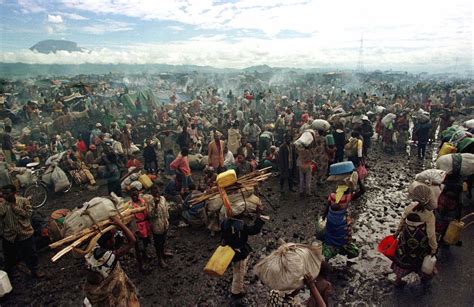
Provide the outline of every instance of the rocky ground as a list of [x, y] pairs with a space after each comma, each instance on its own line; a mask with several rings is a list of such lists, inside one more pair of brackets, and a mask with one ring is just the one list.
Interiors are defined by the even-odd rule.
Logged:
[[[374, 148], [369, 163], [368, 192], [353, 204], [352, 211], [354, 218], [354, 236], [360, 249], [359, 257], [349, 260], [341, 255], [331, 260], [332, 270], [330, 277], [335, 289], [332, 304], [354, 306], [377, 305], [391, 306], [406, 305], [435, 306], [472, 306], [474, 300], [471, 285], [474, 274], [472, 254], [474, 227], [464, 232], [464, 246], [440, 251], [439, 274], [429, 287], [421, 287], [416, 277], [412, 277], [410, 285], [402, 289], [397, 289], [391, 284], [395, 277], [391, 273], [389, 261], [376, 252], [377, 243], [384, 237], [395, 230], [403, 209], [407, 204], [406, 189], [416, 173], [433, 165], [431, 157], [422, 162], [410, 155], [410, 150], [396, 155], [387, 155]], [[171, 227], [167, 245], [176, 255], [168, 261], [169, 269], [160, 269], [155, 262], [150, 263], [151, 273], [147, 275], [138, 273], [136, 262], [132, 253], [122, 261], [123, 267], [138, 288], [142, 306], [229, 306], [229, 292], [232, 275], [230, 269], [223, 278], [209, 277], [203, 273], [204, 266], [218, 244], [219, 236], [212, 237], [205, 228], [178, 228], [176, 224]], [[317, 186], [315, 196], [302, 199], [295, 193], [280, 195], [277, 188], [277, 178], [273, 178], [262, 187], [262, 191], [272, 201], [274, 209], [266, 205], [266, 213], [273, 219], [266, 224], [261, 235], [252, 237], [250, 243], [255, 248], [249, 262], [249, 270], [246, 280], [248, 305], [263, 306], [269, 290], [257, 280], [251, 269], [261, 256], [265, 256], [277, 247], [279, 238], [289, 242], [311, 243], [314, 239], [316, 215], [324, 208], [326, 196], [334, 187], [329, 185]], [[1, 304], [6, 306], [21, 305], [48, 305], [79, 306], [84, 298], [81, 290], [84, 279], [84, 261], [68, 256], [53, 264], [49, 260], [54, 253], [47, 250], [40, 253], [42, 268], [49, 276], [41, 281], [32, 281], [24, 274], [12, 280], [14, 291], [2, 300]], [[95, 192], [74, 190], [64, 195], [53, 198], [42, 210], [46, 214], [57, 208], [71, 208], [97, 195], [106, 195], [105, 186]], [[465, 201], [466, 211], [473, 211], [473, 203]], [[155, 253], [150, 249], [150, 256]]]

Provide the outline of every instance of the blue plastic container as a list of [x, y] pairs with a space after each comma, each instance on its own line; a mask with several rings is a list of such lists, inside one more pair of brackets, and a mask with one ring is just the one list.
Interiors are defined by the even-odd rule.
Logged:
[[329, 171], [330, 175], [338, 175], [345, 174], [353, 172], [355, 168], [353, 163], [350, 161], [344, 161], [346, 162], [341, 162], [333, 164], [330, 166], [330, 170]]

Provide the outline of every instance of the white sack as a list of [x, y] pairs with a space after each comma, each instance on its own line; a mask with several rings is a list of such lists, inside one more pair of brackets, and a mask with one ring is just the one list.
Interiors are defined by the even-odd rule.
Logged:
[[330, 127], [331, 127], [329, 122], [325, 120], [321, 119], [314, 119], [311, 125], [312, 129], [317, 130], [322, 130], [326, 131], [330, 129]]
[[[474, 154], [468, 153], [462, 153], [461, 171], [460, 172], [462, 176], [469, 176], [474, 174]], [[444, 170], [447, 174], [451, 174], [453, 170], [452, 163], [452, 159], [454, 154], [449, 154], [441, 156], [437, 159], [436, 163], [436, 167], [441, 170]]]
[[465, 127], [469, 129], [474, 129], [474, 119], [469, 119], [471, 120], [467, 120], [464, 124], [464, 128]]
[[286, 243], [282, 245], [275, 251], [257, 263], [254, 270], [256, 274], [262, 282], [273, 290], [286, 291], [298, 289], [304, 287], [304, 275], [309, 273], [314, 277], [319, 275], [321, 264], [324, 259], [322, 252], [322, 246], [319, 242], [311, 245], [291, 243]]
[[314, 139], [313, 134], [316, 133], [312, 130], [306, 130], [306, 131], [302, 133], [302, 135], [293, 143], [297, 146], [302, 147], [300, 146], [307, 147], [313, 143]]
[[446, 172], [442, 170], [436, 169], [429, 169], [419, 173], [415, 176], [415, 180], [422, 183], [429, 185], [440, 185], [443, 183], [446, 176]]
[[384, 127], [388, 127], [390, 123], [393, 123], [396, 117], [396, 115], [392, 113], [390, 113], [388, 114], [382, 118], [381, 122]]
[[57, 192], [62, 191], [69, 187], [70, 183], [70, 182], [66, 174], [60, 167], [56, 166], [52, 172], [51, 175], [51, 179], [53, 183], [54, 187], [54, 191]]
[[[67, 236], [74, 234], [95, 224], [108, 219], [114, 215], [118, 214], [118, 210], [115, 205], [113, 201], [107, 198], [101, 197], [95, 197], [81, 206], [81, 208], [76, 208], [72, 211], [65, 217], [64, 224], [64, 235]], [[125, 203], [120, 204], [125, 207], [126, 203]]]

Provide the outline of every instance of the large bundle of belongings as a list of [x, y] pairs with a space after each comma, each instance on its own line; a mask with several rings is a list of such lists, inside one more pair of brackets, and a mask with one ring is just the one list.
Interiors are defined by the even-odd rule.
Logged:
[[324, 259], [322, 252], [322, 245], [319, 241], [310, 245], [308, 244], [286, 243], [282, 244], [279, 248], [257, 263], [254, 270], [256, 274], [262, 282], [273, 290], [286, 291], [292, 291], [297, 289], [301, 289], [304, 285], [304, 276], [311, 273], [311, 276], [318, 276], [321, 268], [321, 264]]
[[466, 177], [469, 176], [474, 175], [474, 154], [470, 153], [456, 153], [452, 154], [447, 154], [442, 156], [437, 159], [436, 163], [436, 167], [441, 170], [445, 171], [447, 174], [458, 173], [462, 176]]
[[329, 130], [331, 126], [329, 122], [325, 120], [321, 119], [316, 119], [312, 121], [311, 127], [312, 129], [320, 131], [319, 130], [325, 131]]
[[268, 178], [272, 174], [268, 171], [272, 168], [265, 168], [237, 178], [235, 171], [231, 170], [219, 174], [214, 185], [204, 193], [194, 192], [188, 196], [183, 205], [183, 216], [188, 221], [194, 222], [198, 219], [203, 219], [207, 226], [212, 231], [219, 231], [221, 222], [227, 217], [240, 215], [243, 213], [255, 213], [257, 207], [262, 205], [261, 199], [255, 194], [257, 185]]
[[[409, 197], [416, 200], [418, 196], [414, 194], [417, 187], [421, 185], [427, 186], [431, 192], [430, 195], [425, 196], [429, 198], [429, 207], [433, 209], [437, 208], [439, 196], [441, 195], [442, 189], [442, 184], [446, 176], [446, 172], [442, 170], [434, 169], [429, 169], [418, 173], [415, 177], [415, 181], [410, 184], [408, 188], [408, 193]], [[423, 191], [428, 191], [427, 189]]]
[[59, 163], [66, 152], [62, 152], [51, 156], [46, 160], [45, 164], [47, 167], [42, 177], [42, 180], [49, 185], [53, 185], [55, 193], [66, 190], [70, 187], [71, 183], [65, 172], [59, 167]]
[[392, 113], [389, 113], [382, 118], [381, 122], [384, 127], [388, 129], [393, 129], [393, 125], [395, 121], [396, 117], [396, 115]]
[[126, 225], [133, 220], [135, 213], [145, 210], [145, 207], [142, 208], [130, 209], [123, 200], [112, 193], [112, 197], [96, 197], [85, 203], [80, 205], [69, 212], [66, 210], [57, 211], [53, 212], [50, 222], [50, 231], [52, 230], [56, 237], [61, 237], [63, 238], [49, 245], [53, 249], [66, 245], [66, 247], [53, 256], [52, 261], [56, 261], [66, 254], [72, 251], [77, 255], [82, 256], [90, 252], [96, 245], [101, 236], [105, 233], [114, 229], [115, 227], [109, 218], [118, 214]]
[[208, 156], [204, 156], [201, 154], [189, 154], [188, 157], [189, 161], [189, 165], [192, 171], [193, 170], [203, 170], [208, 163]]
[[294, 143], [294, 145], [298, 148], [307, 148], [312, 144], [313, 144], [316, 132], [315, 131], [311, 129], [306, 129], [301, 135]]
[[447, 129], [441, 133], [441, 137], [443, 143], [438, 153], [438, 157], [448, 154], [453, 153], [474, 153], [474, 140], [473, 135], [469, 132], [463, 127], [457, 126], [452, 126]]

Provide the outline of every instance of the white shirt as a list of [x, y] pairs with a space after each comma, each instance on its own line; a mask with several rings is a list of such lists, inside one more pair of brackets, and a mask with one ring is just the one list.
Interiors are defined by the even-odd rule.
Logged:
[[234, 164], [235, 160], [233, 155], [232, 152], [228, 151], [226, 155], [225, 153], [224, 161], [224, 165], [230, 165]]

